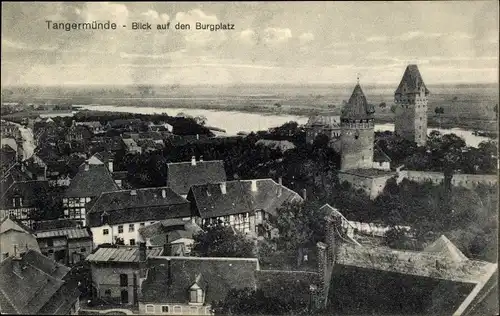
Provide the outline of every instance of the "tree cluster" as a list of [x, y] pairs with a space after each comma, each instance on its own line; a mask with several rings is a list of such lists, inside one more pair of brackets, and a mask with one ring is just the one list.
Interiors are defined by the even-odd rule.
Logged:
[[248, 258], [255, 257], [254, 250], [254, 242], [246, 237], [244, 234], [234, 230], [231, 227], [220, 224], [210, 226], [201, 231], [194, 236], [194, 243], [193, 252], [202, 257], [237, 257]]

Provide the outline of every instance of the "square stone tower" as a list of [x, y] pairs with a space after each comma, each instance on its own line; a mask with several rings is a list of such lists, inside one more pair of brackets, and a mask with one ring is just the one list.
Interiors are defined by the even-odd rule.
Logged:
[[427, 107], [429, 91], [425, 85], [422, 78], [417, 65], [408, 65], [405, 71], [402, 79], [395, 93], [395, 102], [396, 106], [395, 117], [395, 133], [404, 138], [414, 142], [419, 146], [425, 146], [427, 139]]
[[374, 127], [374, 120], [373, 115], [375, 111], [373, 105], [369, 105], [359, 83], [355, 87], [349, 100], [343, 110], [340, 118], [341, 124], [341, 170], [362, 169], [370, 169], [373, 165]]

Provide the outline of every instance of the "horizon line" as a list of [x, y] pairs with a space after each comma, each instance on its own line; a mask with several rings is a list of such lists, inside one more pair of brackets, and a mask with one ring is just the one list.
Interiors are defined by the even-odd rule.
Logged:
[[[44, 87], [48, 88], [55, 87], [66, 87], [89, 86], [116, 86], [120, 87], [135, 86], [162, 87], [160, 86], [191, 86], [205, 87], [222, 86], [228, 87], [241, 86], [277, 85], [286, 86], [302, 86], [321, 85], [325, 86], [332, 85], [355, 85], [357, 82], [314, 82], [306, 83], [274, 82], [250, 82], [246, 83], [214, 83], [210, 84], [192, 83], [165, 83], [161, 84], [155, 83], [121, 83], [117, 84], [109, 83], [75, 83], [53, 84], [43, 85], [45, 84], [14, 84], [0, 85], [0, 88], [36, 87]], [[439, 83], [428, 83], [427, 86], [459, 85], [499, 85], [499, 82], [443, 82]], [[398, 85], [400, 82], [390, 82], [368, 83], [359, 82], [361, 86], [375, 86], [379, 85], [383, 86]]]

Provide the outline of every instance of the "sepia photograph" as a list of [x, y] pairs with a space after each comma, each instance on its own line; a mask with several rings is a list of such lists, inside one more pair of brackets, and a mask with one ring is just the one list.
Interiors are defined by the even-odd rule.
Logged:
[[498, 269], [499, 156], [498, 145], [499, 61], [499, 2], [488, 1], [378, 1], [146, 2], [3, 1], [1, 13], [0, 202], [0, 315], [195, 315], [386, 316], [399, 315], [499, 316]]

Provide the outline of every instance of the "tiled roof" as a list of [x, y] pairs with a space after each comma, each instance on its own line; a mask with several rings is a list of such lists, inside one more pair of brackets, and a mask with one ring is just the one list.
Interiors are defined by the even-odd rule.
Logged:
[[[92, 262], [129, 262], [127, 263], [139, 262], [139, 248], [136, 246], [118, 246], [115, 248], [107, 248], [103, 247], [99, 248], [93, 253], [88, 256], [85, 260]], [[153, 247], [150, 249], [146, 249], [146, 255], [148, 258], [151, 257], [160, 256], [163, 251], [163, 247]]]
[[342, 112], [341, 119], [357, 120], [362, 119], [367, 119], [372, 118], [375, 111], [374, 106], [368, 103], [366, 98], [359, 84], [357, 84], [354, 89], [352, 94], [348, 102], [344, 107]]
[[423, 86], [426, 95], [430, 93], [425, 84], [422, 78], [417, 65], [411, 64], [413, 65], [408, 65], [405, 71], [401, 81], [398, 87], [395, 92], [395, 94], [404, 94], [405, 92], [404, 88], [406, 87], [406, 93], [418, 93]]
[[168, 163], [167, 166], [168, 171], [167, 176], [167, 186], [171, 187], [177, 194], [186, 195], [191, 187], [191, 186], [217, 182], [227, 181], [226, 173], [224, 168], [224, 164], [222, 160], [214, 160], [212, 161], [196, 161], [194, 165], [192, 161], [188, 162]]
[[230, 289], [242, 289], [246, 288], [255, 289], [257, 284], [255, 275], [255, 271], [260, 267], [256, 258], [220, 258], [198, 257], [162, 257], [150, 260], [150, 267], [147, 274], [147, 278], [142, 285], [142, 301], [145, 303], [185, 303], [189, 301], [189, 288], [196, 282], [205, 292], [205, 303], [210, 304], [214, 301], [219, 301], [224, 300]]
[[321, 276], [317, 273], [314, 272], [298, 271], [266, 270], [256, 271], [257, 287], [264, 292], [265, 295], [269, 297], [274, 297], [278, 296], [282, 301], [291, 301], [298, 300], [304, 303], [309, 302], [311, 295], [311, 286], [320, 287]]
[[44, 231], [36, 232], [35, 234], [36, 238], [40, 239], [44, 238], [65, 237], [69, 239], [89, 238], [91, 237], [88, 230], [85, 228], [62, 228], [64, 229], [60, 229]]
[[[193, 186], [188, 197], [193, 199], [202, 218], [209, 218], [236, 214], [248, 212], [250, 213], [257, 210], [263, 210], [271, 215], [275, 215], [278, 208], [282, 206], [285, 202], [295, 200], [302, 200], [302, 198], [295, 192], [277, 183], [271, 179], [258, 179], [256, 180], [239, 180]], [[222, 188], [225, 183], [225, 193], [222, 192]]]
[[89, 164], [88, 170], [85, 170], [85, 163], [80, 165], [79, 170], [75, 177], [71, 181], [70, 185], [65, 193], [65, 196], [70, 197], [98, 197], [101, 193], [119, 189], [113, 179], [111, 174], [105, 165], [101, 164]]
[[35, 230], [38, 231], [43, 231], [60, 229], [65, 228], [74, 228], [78, 226], [78, 222], [76, 220], [66, 219], [54, 219], [56, 220], [51, 220], [37, 221]]
[[151, 238], [159, 234], [163, 234], [168, 231], [178, 228], [185, 228], [186, 224], [190, 222], [189, 220], [185, 220], [178, 218], [174, 218], [172, 219], [168, 219], [156, 222], [156, 223], [140, 228], [139, 232], [143, 238]]
[[103, 193], [93, 202], [89, 204], [88, 219], [90, 227], [101, 226], [101, 216], [103, 212], [108, 212], [108, 224], [128, 223], [153, 220], [162, 220], [170, 218], [185, 217], [191, 217], [190, 202], [183, 198], [168, 187], [155, 187], [132, 190], [121, 190]]
[[[21, 259], [9, 258], [0, 263], [0, 298], [0, 308], [3, 314], [37, 314], [42, 310], [48, 314], [55, 314], [57, 309], [48, 308], [51, 306], [59, 306], [67, 300], [56, 294], [65, 284], [64, 278], [70, 269], [48, 258], [33, 250], [30, 250], [21, 255]], [[74, 292], [75, 287], [66, 288], [66, 292]], [[20, 269], [16, 272], [15, 267], [19, 263]], [[76, 301], [78, 295], [72, 298], [72, 302]]]
[[8, 189], [4, 193], [0, 202], [0, 207], [8, 209], [13, 208], [12, 199], [15, 197], [22, 197], [23, 207], [33, 207], [36, 200], [36, 196], [39, 192], [47, 190], [49, 187], [48, 181], [42, 180], [31, 180], [29, 181], [20, 181], [12, 183]]
[[307, 124], [306, 122], [306, 127], [319, 126], [328, 127], [336, 129], [340, 129], [340, 116], [334, 116], [326, 114], [324, 115], [317, 115], [309, 117]]

